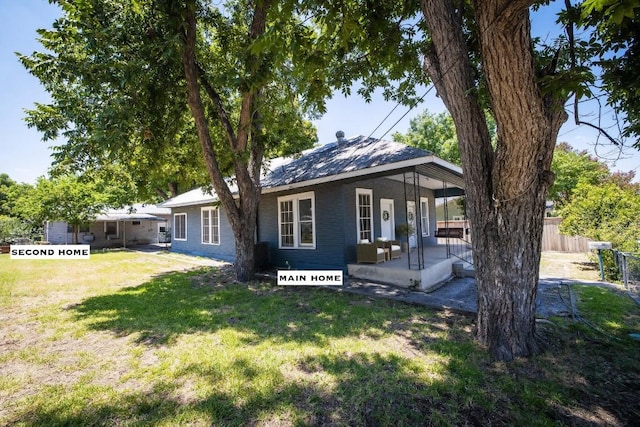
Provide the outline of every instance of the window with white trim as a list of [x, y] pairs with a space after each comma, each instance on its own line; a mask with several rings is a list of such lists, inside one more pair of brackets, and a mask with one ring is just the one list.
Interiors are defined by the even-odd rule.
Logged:
[[286, 196], [278, 197], [278, 219], [279, 241], [279, 248], [283, 249], [290, 248], [307, 248], [311, 249], [315, 248], [315, 200], [314, 191]]
[[187, 213], [175, 213], [174, 216], [174, 240], [180, 240], [187, 241], [187, 226], [186, 228], [187, 220]]
[[219, 209], [216, 207], [203, 207], [201, 210], [201, 240], [203, 244], [207, 244], [220, 245], [220, 220]]
[[117, 221], [105, 221], [104, 224], [104, 231], [106, 236], [111, 236], [111, 238], [115, 238], [119, 237], [119, 222]]
[[373, 226], [373, 191], [370, 189], [365, 189], [357, 188], [356, 193], [357, 223], [358, 242], [365, 240], [372, 242], [374, 233]]
[[[82, 233], [89, 233], [90, 231], [90, 225], [87, 223], [83, 223], [78, 226], [78, 231]], [[67, 233], [74, 233], [74, 225], [70, 224], [67, 224]]]
[[420, 197], [420, 211], [421, 231], [423, 237], [427, 237], [430, 235], [429, 212], [429, 203], [428, 198], [424, 197]]

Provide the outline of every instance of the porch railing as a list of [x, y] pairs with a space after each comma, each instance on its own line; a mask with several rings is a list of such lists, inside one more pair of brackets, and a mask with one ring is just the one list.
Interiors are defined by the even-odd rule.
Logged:
[[465, 233], [465, 237], [459, 238], [446, 238], [447, 254], [448, 257], [454, 257], [470, 265], [473, 265], [473, 256], [471, 240], [469, 235]]

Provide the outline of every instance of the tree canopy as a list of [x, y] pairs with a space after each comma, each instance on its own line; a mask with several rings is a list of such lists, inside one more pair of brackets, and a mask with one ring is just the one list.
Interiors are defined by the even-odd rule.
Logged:
[[118, 205], [118, 191], [110, 192], [110, 188], [103, 186], [100, 182], [90, 181], [83, 181], [81, 177], [73, 175], [69, 175], [51, 179], [43, 177], [38, 178], [37, 183], [14, 201], [14, 212], [21, 218], [29, 223], [34, 227], [42, 226], [46, 221], [64, 221], [73, 226], [76, 232], [74, 234], [77, 242], [77, 230], [80, 225], [92, 222], [98, 214], [108, 207]]
[[[629, 138], [634, 147], [640, 149], [640, 77], [637, 71], [640, 66], [640, 4], [633, 0], [586, 0], [568, 8], [565, 16], [568, 21], [575, 19], [577, 26], [584, 34], [580, 37], [575, 37], [575, 43], [571, 48], [572, 54], [579, 59], [571, 61], [574, 67], [581, 66], [594, 75], [593, 80], [602, 86], [594, 88], [593, 94], [597, 96], [604, 95], [607, 104], [617, 115], [616, 120], [624, 121], [622, 125], [616, 128], [622, 138]], [[569, 42], [574, 36], [569, 31]], [[618, 143], [624, 142], [618, 139]]]
[[397, 132], [393, 134], [393, 140], [402, 143], [427, 150], [439, 157], [458, 165], [461, 165], [460, 153], [455, 131], [455, 127], [451, 115], [445, 112], [434, 114], [426, 110], [422, 114], [410, 120], [410, 126], [408, 131], [404, 134]]
[[180, 187], [183, 191], [206, 181], [202, 160], [194, 140], [193, 125], [186, 110], [181, 89], [180, 68], [175, 56], [166, 46], [154, 42], [154, 27], [158, 22], [157, 13], [151, 12], [144, 16], [135, 13], [136, 8], [101, 1], [71, 2], [65, 0], [57, 2], [64, 15], [54, 23], [52, 30], [39, 30], [39, 39], [44, 51], [18, 56], [25, 67], [40, 80], [53, 99], [50, 104], [38, 104], [27, 112], [27, 123], [41, 131], [45, 141], [63, 138], [63, 144], [54, 147], [54, 170], [61, 174], [105, 170], [104, 175], [110, 175], [115, 167], [140, 188], [140, 198], [147, 199], [154, 194], [169, 195]]
[[24, 183], [18, 183], [12, 179], [6, 174], [0, 174], [0, 214], [9, 217], [20, 218], [20, 216], [15, 209], [15, 201], [21, 196], [25, 194], [33, 187], [31, 185]]
[[560, 143], [556, 145], [551, 168], [555, 175], [554, 184], [550, 187], [548, 198], [556, 203], [556, 207], [560, 208], [570, 202], [573, 191], [580, 181], [590, 184], [595, 185], [603, 181], [610, 173], [608, 167], [597, 159], [590, 155], [585, 151], [580, 151], [574, 150], [568, 143]]
[[555, 202], [556, 208], [560, 209], [572, 203], [574, 191], [579, 184], [599, 185], [612, 184], [624, 189], [637, 189], [637, 185], [632, 182], [635, 176], [635, 171], [623, 172], [611, 172], [608, 166], [597, 158], [591, 155], [585, 150], [579, 151], [574, 149], [567, 143], [557, 143], [554, 153], [551, 169], [555, 177], [554, 182], [549, 190], [548, 199]]
[[[621, 251], [637, 251], [640, 234], [640, 223], [636, 212], [640, 212], [640, 184], [633, 182], [634, 172], [611, 172], [606, 165], [584, 152], [575, 151], [566, 142], [557, 145], [552, 166], [557, 178], [550, 191], [550, 198], [557, 202], [558, 214], [563, 218], [560, 228], [566, 234], [583, 236], [596, 241], [607, 241], [613, 244], [614, 249]], [[612, 256], [608, 253], [605, 257], [606, 274], [613, 279], [617, 278], [617, 270]]]
[[11, 210], [8, 201], [10, 188], [18, 184], [13, 180], [11, 179], [9, 175], [5, 173], [0, 173], [0, 215], [10, 216]]
[[597, 185], [582, 181], [574, 189], [573, 200], [560, 211], [562, 218], [562, 230], [568, 234], [584, 236], [594, 240], [612, 242], [615, 248], [622, 251], [635, 251], [640, 237], [640, 194], [637, 187], [622, 187], [613, 182], [608, 182]]
[[[39, 30], [43, 51], [19, 57], [26, 68], [42, 81], [53, 100], [48, 104], [39, 104], [28, 113], [28, 123], [43, 132], [45, 140], [63, 135], [67, 142], [57, 148], [57, 162], [68, 163], [71, 170], [94, 171], [115, 166], [141, 187], [155, 186], [158, 193], [177, 193], [176, 187], [184, 188], [206, 183], [211, 185], [226, 209], [238, 243], [238, 273], [244, 281], [253, 275], [252, 259], [244, 260], [255, 224], [261, 167], [264, 156], [294, 152], [311, 146], [315, 141], [314, 131], [304, 114], [314, 112], [313, 94], [288, 51], [268, 40], [288, 40], [284, 35], [299, 34], [298, 39], [312, 41], [314, 34], [294, 10], [281, 11], [267, 1], [254, 4], [231, 2], [223, 6], [195, 0], [182, 2], [151, 0], [106, 2], [94, 0], [80, 2], [56, 0], [64, 15], [54, 23], [53, 30]], [[228, 186], [229, 176], [234, 176], [238, 189], [238, 204]]]
[[[402, 143], [427, 150], [441, 158], [457, 165], [461, 165], [461, 161], [459, 147], [454, 123], [451, 115], [447, 112], [442, 112], [437, 114], [431, 113], [427, 108], [423, 113], [410, 120], [410, 125], [408, 131], [404, 134], [397, 132], [393, 134], [393, 140]], [[492, 140], [495, 138], [495, 123], [490, 115], [486, 115]]]

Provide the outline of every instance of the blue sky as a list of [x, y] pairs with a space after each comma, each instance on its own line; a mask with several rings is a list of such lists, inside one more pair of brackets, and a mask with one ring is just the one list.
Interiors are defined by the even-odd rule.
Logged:
[[[30, 53], [41, 48], [36, 40], [38, 28], [49, 28], [59, 13], [57, 7], [49, 4], [47, 0], [0, 0], [0, 16], [4, 24], [0, 27], [0, 126], [2, 132], [0, 139], [0, 173], [5, 173], [18, 182], [34, 183], [38, 176], [46, 175], [51, 162], [49, 143], [42, 142], [38, 131], [26, 127], [24, 110], [32, 108], [35, 102], [47, 102], [48, 97], [36, 78], [30, 75], [18, 61], [13, 52]], [[327, 143], [335, 140], [335, 132], [342, 129], [347, 136], [370, 135], [396, 105], [377, 97], [369, 104], [356, 96], [346, 98], [339, 94], [327, 103], [327, 114], [315, 122], [320, 143]], [[627, 149], [620, 155], [619, 150], [605, 144], [596, 144], [596, 133], [588, 127], [575, 127], [570, 119], [560, 131], [559, 140], [568, 142], [575, 148], [584, 149], [606, 161], [612, 169], [626, 171], [634, 169], [640, 175], [640, 154], [637, 150]], [[405, 132], [409, 126], [409, 120], [423, 112], [426, 107], [435, 114], [444, 110], [443, 104], [435, 95], [435, 91], [431, 91], [423, 103], [409, 113], [384, 137], [390, 139], [393, 132]], [[534, 16], [534, 31], [544, 37], [546, 31], [554, 27], [554, 17], [552, 11], [545, 11]], [[373, 135], [380, 138], [407, 111], [407, 107], [398, 107]]]

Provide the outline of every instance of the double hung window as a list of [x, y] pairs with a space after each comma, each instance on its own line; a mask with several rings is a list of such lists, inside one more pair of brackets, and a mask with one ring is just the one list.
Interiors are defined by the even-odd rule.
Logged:
[[187, 213], [178, 213], [174, 215], [174, 240], [182, 240], [187, 241], [187, 230], [186, 226], [187, 220]]
[[203, 244], [207, 244], [220, 245], [220, 221], [219, 208], [215, 207], [203, 207], [201, 210], [201, 240]]
[[356, 193], [357, 223], [358, 242], [366, 241], [373, 242], [373, 191], [370, 189], [363, 189], [357, 188]]
[[284, 196], [278, 198], [278, 216], [279, 248], [315, 248], [315, 205], [313, 192], [306, 192], [306, 193]]
[[420, 221], [422, 236], [427, 238], [430, 234], [429, 229], [429, 211], [428, 198], [422, 197], [420, 199]]

